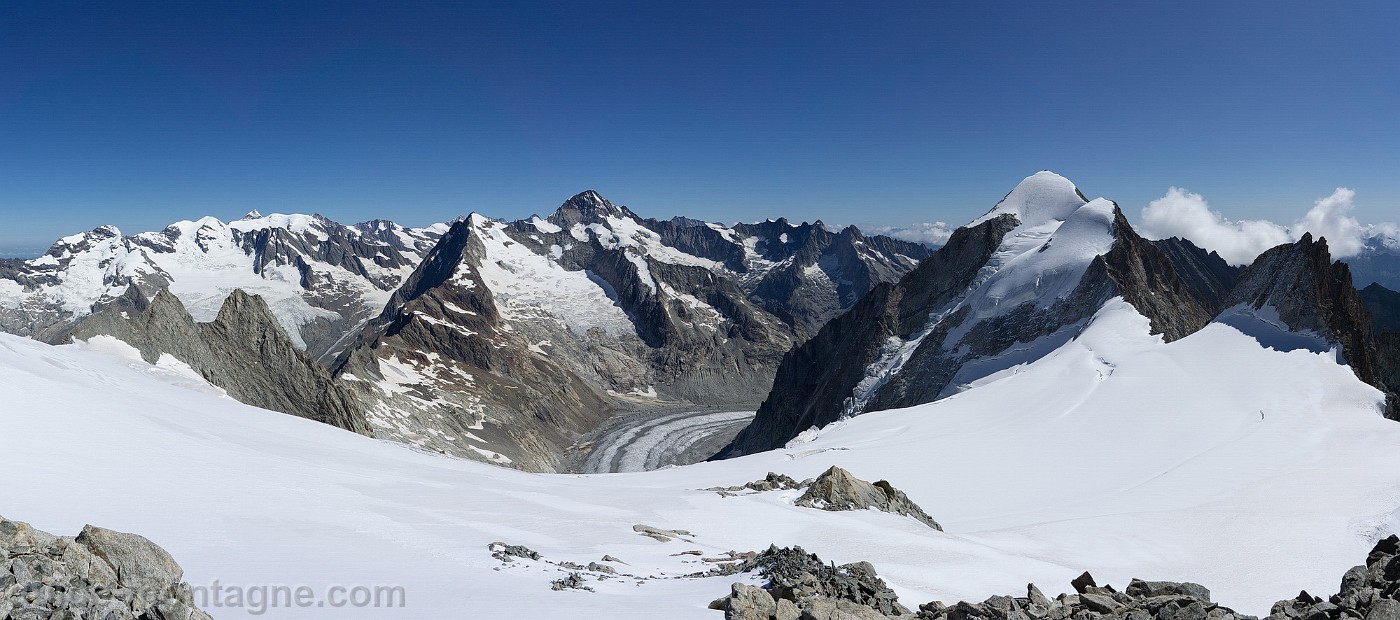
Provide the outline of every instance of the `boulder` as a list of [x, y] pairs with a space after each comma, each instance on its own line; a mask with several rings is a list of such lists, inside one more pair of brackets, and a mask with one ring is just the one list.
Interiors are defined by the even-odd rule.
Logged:
[[911, 517], [941, 532], [941, 526], [903, 493], [884, 480], [872, 483], [859, 479], [840, 467], [832, 466], [814, 480], [807, 490], [795, 503], [799, 506], [834, 511], [862, 510], [873, 508], [883, 511]]
[[776, 614], [777, 606], [775, 601], [768, 591], [751, 585], [736, 582], [731, 585], [732, 592], [724, 611], [726, 620], [768, 620]]
[[152, 601], [169, 598], [170, 587], [181, 582], [183, 570], [165, 550], [140, 535], [119, 532], [86, 524], [74, 542], [85, 546], [115, 569], [119, 584], [133, 589]]
[[1188, 596], [1208, 603], [1211, 599], [1210, 590], [1198, 584], [1187, 582], [1145, 581], [1133, 579], [1125, 591], [1130, 596], [1146, 598], [1168, 595], [1177, 595]]
[[105, 620], [132, 620], [139, 617], [157, 620], [208, 620], [209, 616], [194, 606], [191, 588], [180, 580], [184, 572], [168, 553], [144, 537], [87, 525], [77, 538], [59, 537], [35, 529], [27, 524], [0, 517], [0, 559], [8, 559], [6, 571], [0, 571], [0, 618], [101, 618]]

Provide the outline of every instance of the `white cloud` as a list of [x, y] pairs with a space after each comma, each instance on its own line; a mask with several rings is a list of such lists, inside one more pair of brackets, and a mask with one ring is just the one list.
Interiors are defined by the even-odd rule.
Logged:
[[1228, 262], [1239, 265], [1248, 264], [1263, 251], [1281, 244], [1297, 241], [1305, 232], [1326, 239], [1333, 258], [1343, 258], [1356, 255], [1366, 247], [1368, 239], [1374, 238], [1381, 243], [1400, 250], [1400, 226], [1390, 223], [1364, 225], [1349, 215], [1354, 205], [1355, 192], [1347, 188], [1338, 188], [1329, 196], [1317, 200], [1312, 208], [1290, 227], [1265, 220], [1234, 221], [1211, 209], [1202, 196], [1174, 186], [1163, 197], [1149, 203], [1142, 213], [1141, 233], [1148, 238], [1157, 239], [1176, 236], [1185, 238], [1206, 249], [1216, 251]]
[[1314, 207], [1300, 220], [1292, 228], [1295, 238], [1300, 238], [1304, 232], [1311, 232], [1314, 237], [1325, 237], [1333, 257], [1337, 258], [1355, 255], [1365, 247], [1365, 228], [1354, 218], [1347, 216], [1353, 207], [1354, 191], [1347, 188], [1337, 188], [1331, 196], [1317, 200]]
[[1183, 237], [1206, 249], [1215, 251], [1232, 264], [1247, 264], [1264, 250], [1294, 240], [1288, 229], [1265, 220], [1234, 221], [1211, 209], [1203, 196], [1172, 186], [1166, 195], [1149, 203], [1142, 213], [1141, 234], [1152, 239]]
[[955, 228], [944, 222], [930, 222], [916, 223], [905, 226], [891, 226], [857, 225], [864, 234], [883, 235], [906, 241], [923, 244], [936, 247], [944, 245]]

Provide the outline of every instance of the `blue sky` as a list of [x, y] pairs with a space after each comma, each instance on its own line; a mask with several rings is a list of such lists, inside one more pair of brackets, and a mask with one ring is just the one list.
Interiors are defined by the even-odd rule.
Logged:
[[382, 216], [418, 226], [473, 211], [509, 218], [547, 211], [586, 187], [649, 216], [685, 215], [723, 221], [775, 218], [892, 224], [939, 220], [962, 224], [991, 206], [1022, 177], [1047, 167], [1073, 179], [1087, 194], [1117, 199], [1132, 217], [1174, 185], [1200, 194], [1229, 217], [1291, 221], [1340, 185], [1356, 190], [1354, 215], [1364, 222], [1391, 219], [1400, 207], [1400, 10], [1390, 3], [846, 2], [243, 3], [7, 3], [0, 33], [0, 247], [45, 246], [58, 236], [112, 222], [130, 233], [208, 214], [229, 220], [247, 211], [318, 212], [348, 223]]

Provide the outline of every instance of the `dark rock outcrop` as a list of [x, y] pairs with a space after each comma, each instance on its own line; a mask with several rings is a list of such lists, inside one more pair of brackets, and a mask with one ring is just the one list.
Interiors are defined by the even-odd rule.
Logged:
[[76, 538], [55, 536], [32, 528], [28, 524], [0, 517], [0, 589], [0, 618], [67, 618], [208, 620], [209, 616], [196, 607], [190, 586], [182, 582], [183, 570], [166, 551], [142, 536], [114, 531], [87, 525]]
[[807, 553], [800, 547], [782, 548], [771, 547], [742, 565], [739, 571], [759, 574], [767, 581], [763, 589], [739, 583], [735, 583], [728, 598], [715, 601], [711, 607], [725, 609], [726, 618], [783, 619], [810, 618], [828, 620], [841, 618], [878, 620], [888, 617], [913, 617], [913, 612], [899, 604], [897, 596], [877, 574], [869, 562], [859, 562], [837, 566], [823, 562], [814, 554]]
[[884, 480], [871, 483], [857, 478], [842, 468], [832, 466], [811, 483], [806, 492], [796, 500], [795, 505], [831, 511], [841, 511], [874, 509], [913, 518], [936, 530], [943, 531], [941, 526], [903, 493]]
[[1315, 240], [1308, 232], [1296, 243], [1282, 245], [1266, 251], [1241, 273], [1238, 283], [1226, 300], [1226, 308], [1240, 306], [1257, 312], [1267, 307], [1290, 331], [1311, 333], [1322, 340], [1340, 346], [1344, 360], [1361, 380], [1388, 393], [1387, 417], [1395, 417], [1395, 394], [1400, 385], [1386, 382], [1371, 316], [1353, 285], [1350, 270], [1346, 262], [1332, 261], [1325, 238]]
[[146, 362], [154, 364], [166, 353], [188, 365], [208, 382], [225, 390], [230, 396], [246, 404], [303, 417], [364, 434], [369, 431], [362, 407], [356, 399], [289, 339], [262, 298], [237, 289], [227, 297], [216, 319], [208, 323], [195, 323], [176, 296], [162, 290], [150, 301], [134, 285], [125, 294], [84, 319], [63, 336], [65, 340], [112, 336], [138, 349]]
[[[1374, 283], [1359, 292], [1362, 301], [1371, 316], [1374, 333], [1374, 342], [1382, 382], [1391, 394], [1400, 393], [1400, 294]], [[1400, 416], [1400, 404], [1393, 395], [1387, 409], [1387, 415], [1394, 419]]]
[[1151, 242], [1164, 253], [1171, 262], [1178, 277], [1195, 292], [1197, 297], [1205, 303], [1217, 313], [1222, 310], [1225, 299], [1233, 288], [1242, 269], [1229, 264], [1214, 251], [1207, 251], [1197, 246], [1188, 240], [1176, 237]]
[[1377, 333], [1386, 332], [1400, 332], [1400, 293], [1374, 283], [1358, 292], [1364, 306], [1371, 315], [1372, 325]]

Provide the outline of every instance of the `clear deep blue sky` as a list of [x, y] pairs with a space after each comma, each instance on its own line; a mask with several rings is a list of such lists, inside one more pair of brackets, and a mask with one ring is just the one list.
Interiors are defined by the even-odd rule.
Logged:
[[589, 187], [648, 216], [685, 215], [723, 221], [773, 218], [892, 224], [938, 220], [962, 224], [991, 206], [1020, 178], [1046, 167], [1067, 175], [1090, 195], [1115, 198], [1132, 214], [1174, 184], [1201, 193], [1229, 216], [1291, 220], [1338, 185], [1355, 189], [1360, 220], [1393, 219], [1400, 206], [1400, 14], [1394, 3], [1276, 2], [840, 2], [263, 3], [244, 2], [6, 2], [0, 20], [0, 246], [45, 246], [57, 236], [111, 222], [132, 233], [207, 214], [229, 220], [249, 211], [318, 212], [348, 223], [382, 216], [418, 226], [475, 210], [500, 218], [548, 212], [575, 192]]

